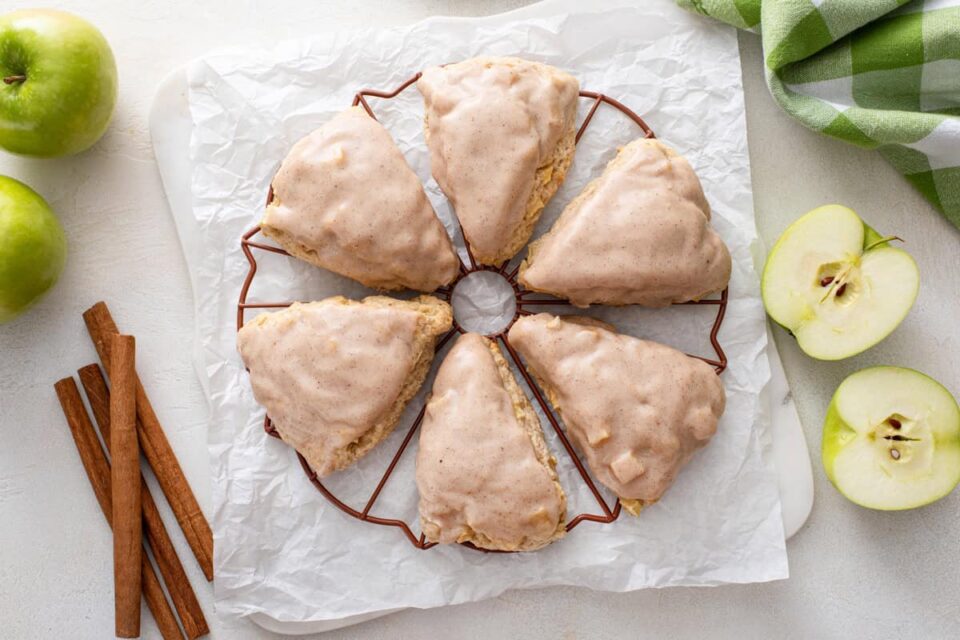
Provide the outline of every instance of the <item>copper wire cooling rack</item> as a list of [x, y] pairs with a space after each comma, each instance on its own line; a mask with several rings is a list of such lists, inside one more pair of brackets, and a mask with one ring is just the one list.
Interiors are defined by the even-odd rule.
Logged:
[[[605, 500], [561, 427], [557, 417], [507, 337], [508, 330], [520, 316], [531, 315], [538, 306], [569, 306], [570, 302], [523, 289], [518, 282], [519, 261], [513, 269], [508, 270], [511, 259], [498, 266], [478, 265], [464, 237], [469, 264], [460, 263], [459, 274], [453, 283], [436, 291], [435, 295], [449, 301], [458, 282], [472, 273], [483, 271], [495, 272], [504, 277], [513, 288], [516, 304], [514, 316], [500, 332], [487, 336], [499, 341], [514, 362], [584, 482], [596, 500], [600, 513], [580, 513], [570, 518], [565, 526], [568, 532], [584, 521], [610, 523], [618, 519], [622, 507], [616, 499], [612, 506]], [[437, 544], [426, 541], [424, 533], [416, 536], [404, 520], [373, 515], [371, 511], [424, 418], [426, 401], [409, 428], [374, 490], [362, 508], [358, 509], [343, 502], [326, 487], [301, 454], [297, 454], [301, 465], [308, 478], [324, 497], [345, 513], [361, 521], [399, 528], [415, 547], [427, 550]], [[249, 269], [241, 289], [237, 309], [237, 331], [244, 325], [246, 309], [286, 308], [294, 302], [248, 302], [247, 294], [259, 268], [253, 250], [265, 251], [290, 256], [286, 251], [278, 247], [252, 241], [262, 228], [258, 225], [242, 235], [241, 248], [249, 264]], [[580, 97], [591, 100], [592, 104], [577, 132], [575, 140], [579, 142], [600, 106], [606, 104], [630, 118], [643, 132], [646, 138], [655, 138], [654, 133], [641, 117], [620, 102], [604, 94], [580, 90]], [[714, 305], [717, 309], [709, 338], [717, 359], [691, 355], [713, 366], [718, 375], [727, 367], [727, 360], [717, 336], [726, 311], [728, 291], [724, 289], [719, 298], [679, 303], [683, 305]], [[353, 106], [361, 105], [371, 117], [377, 119], [366, 98], [392, 99], [415, 83], [422, 75], [418, 73], [390, 92], [365, 89], [354, 95]], [[437, 353], [456, 334], [467, 333], [454, 319], [453, 328], [437, 342]], [[264, 421], [264, 428], [269, 435], [280, 438], [268, 415]], [[272, 186], [267, 197], [267, 205], [273, 199]]]

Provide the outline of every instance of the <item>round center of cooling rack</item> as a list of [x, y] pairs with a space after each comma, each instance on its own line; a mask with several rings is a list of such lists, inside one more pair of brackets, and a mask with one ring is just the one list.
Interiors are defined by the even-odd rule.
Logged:
[[506, 330], [512, 322], [516, 313], [516, 295], [512, 284], [499, 272], [482, 270], [468, 274], [456, 283], [451, 300], [454, 318], [459, 326], [466, 331], [474, 332], [489, 336], [498, 334]]

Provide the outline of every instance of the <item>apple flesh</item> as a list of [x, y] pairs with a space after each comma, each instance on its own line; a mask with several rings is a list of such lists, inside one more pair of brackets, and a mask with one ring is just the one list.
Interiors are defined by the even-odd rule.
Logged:
[[51, 10], [19, 10], [0, 16], [0, 146], [14, 153], [42, 157], [52, 157], [78, 153], [92, 146], [105, 132], [113, 112], [117, 94], [117, 71], [113, 54], [103, 35], [89, 22], [66, 12]]
[[66, 240], [58, 220], [43, 198], [23, 183], [8, 177], [0, 176], [0, 324], [7, 322], [26, 310], [55, 284], [64, 266], [66, 254]]
[[837, 388], [829, 407], [823, 430], [822, 459], [827, 476], [842, 494], [857, 505], [879, 510], [901, 510], [923, 506], [944, 497], [960, 482], [960, 408], [950, 392], [936, 381], [917, 371], [899, 367], [881, 366], [862, 370], [851, 375]]
[[852, 356], [865, 350], [882, 340], [896, 328], [911, 309], [919, 290], [919, 271], [912, 257], [903, 250], [890, 246], [891, 237], [884, 238], [864, 223], [853, 210], [839, 205], [828, 205], [810, 211], [788, 227], [771, 250], [763, 272], [761, 290], [765, 307], [771, 318], [791, 332], [804, 352], [819, 360], [836, 360]]

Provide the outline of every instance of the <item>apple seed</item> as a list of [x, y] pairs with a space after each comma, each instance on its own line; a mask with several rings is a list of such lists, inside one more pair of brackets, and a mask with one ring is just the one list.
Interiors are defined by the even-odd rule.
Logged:
[[842, 283], [838, 288], [836, 292], [836, 296], [839, 297], [843, 295], [846, 289], [846, 283]]
[[902, 424], [899, 420], [896, 419], [891, 417], [892, 418], [888, 418], [888, 422], [893, 428], [898, 430], [901, 428]]
[[833, 276], [827, 276], [822, 279], [821, 278], [820, 284], [822, 287], [826, 287], [833, 282], [834, 278]]

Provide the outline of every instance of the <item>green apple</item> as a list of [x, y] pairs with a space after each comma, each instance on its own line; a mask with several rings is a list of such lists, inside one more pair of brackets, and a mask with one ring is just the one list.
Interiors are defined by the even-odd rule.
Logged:
[[50, 157], [78, 153], [92, 146], [106, 131], [116, 102], [117, 90], [117, 71], [112, 51], [102, 34], [90, 23], [69, 13], [53, 10], [17, 10], [0, 18], [0, 146], [12, 152], [29, 156]]
[[823, 430], [822, 458], [826, 474], [837, 489], [852, 502], [868, 508], [883, 510], [902, 510], [926, 505], [948, 495], [960, 481], [960, 408], [950, 392], [930, 377], [911, 369], [888, 366], [879, 366], [858, 371], [844, 380], [836, 391], [829, 407]]
[[63, 268], [66, 255], [66, 240], [59, 221], [43, 198], [23, 183], [8, 177], [0, 176], [0, 324], [9, 321], [24, 311], [55, 284]]
[[883, 237], [863, 222], [853, 210], [839, 205], [827, 205], [810, 211], [788, 227], [771, 250], [763, 272], [761, 288], [764, 305], [771, 318], [791, 332], [804, 352], [819, 360], [837, 360], [855, 355], [878, 343], [895, 329], [911, 309], [919, 290], [919, 269], [909, 253], [888, 244], [895, 237]]

